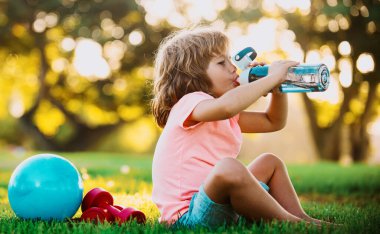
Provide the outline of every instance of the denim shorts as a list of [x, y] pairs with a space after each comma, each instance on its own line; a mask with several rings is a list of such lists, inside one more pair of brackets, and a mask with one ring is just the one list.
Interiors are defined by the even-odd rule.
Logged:
[[[233, 209], [230, 204], [218, 204], [211, 200], [205, 192], [202, 185], [197, 193], [193, 195], [189, 206], [189, 210], [184, 214], [180, 217], [174, 225], [174, 227], [181, 227], [194, 228], [197, 226], [201, 226], [206, 227], [210, 229], [214, 229], [219, 227], [237, 223], [240, 217]], [[262, 187], [267, 191], [269, 191], [269, 187], [264, 183], [259, 181]]]

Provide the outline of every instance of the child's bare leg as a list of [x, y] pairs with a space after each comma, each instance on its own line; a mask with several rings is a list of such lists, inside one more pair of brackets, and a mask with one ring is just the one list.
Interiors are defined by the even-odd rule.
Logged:
[[301, 205], [295, 190], [292, 184], [286, 167], [282, 160], [276, 156], [272, 154], [263, 154], [257, 158], [248, 166], [248, 170], [259, 180], [265, 183], [267, 183], [270, 188], [270, 193], [275, 200], [286, 210], [292, 214], [303, 219], [307, 221], [319, 223], [321, 221], [316, 219], [312, 218], [306, 214]]
[[303, 220], [293, 215], [287, 211], [271, 196], [262, 188], [258, 181], [243, 164], [236, 160], [231, 158], [225, 158], [218, 163], [207, 178], [204, 184], [204, 189], [206, 193], [214, 202], [222, 204], [230, 203], [236, 212], [253, 220], [261, 220], [259, 219], [269, 220], [273, 219], [296, 222]]

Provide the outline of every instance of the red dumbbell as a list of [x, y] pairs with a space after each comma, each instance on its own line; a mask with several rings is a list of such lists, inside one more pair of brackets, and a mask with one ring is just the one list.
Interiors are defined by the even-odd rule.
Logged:
[[125, 207], [119, 206], [109, 206], [102, 204], [99, 207], [104, 208], [112, 214], [114, 215], [115, 221], [116, 221], [120, 224], [129, 221], [134, 220], [138, 223], [143, 224], [146, 222], [146, 218], [144, 213], [131, 207], [123, 208]]
[[99, 221], [99, 222], [103, 223], [104, 221], [113, 222], [114, 220], [114, 219], [113, 215], [109, 213], [107, 209], [102, 208], [98, 207], [90, 207], [89, 209], [85, 210], [82, 214], [80, 218], [80, 221], [92, 221], [96, 223]]
[[82, 214], [80, 220], [83, 221], [93, 221], [97, 223], [99, 221], [103, 223], [104, 221], [113, 222], [114, 220], [114, 216], [110, 213], [109, 213], [107, 209], [94, 206], [91, 206], [92, 203], [98, 203], [104, 201], [106, 201], [113, 205], [113, 197], [106, 191], [102, 189], [96, 188], [94, 188], [87, 193], [84, 198], [81, 206]]
[[[82, 205], [82, 210], [84, 215], [87, 210], [91, 209], [91, 207], [95, 207], [102, 208], [106, 210], [111, 214], [112, 214], [117, 222], [122, 223], [135, 219], [139, 223], [145, 223], [146, 218], [143, 212], [134, 209], [130, 207], [128, 208], [124, 208], [120, 206], [113, 206], [113, 198], [111, 194], [105, 190], [101, 188], [94, 188], [86, 194], [87, 195], [83, 198]], [[100, 213], [99, 217], [102, 215]], [[108, 221], [106, 217], [105, 220]]]

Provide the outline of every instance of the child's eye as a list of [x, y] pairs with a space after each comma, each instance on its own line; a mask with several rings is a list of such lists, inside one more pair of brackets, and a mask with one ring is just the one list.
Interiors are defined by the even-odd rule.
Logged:
[[221, 60], [223, 61], [218, 62], [218, 64], [223, 65], [225, 64], [225, 60]]

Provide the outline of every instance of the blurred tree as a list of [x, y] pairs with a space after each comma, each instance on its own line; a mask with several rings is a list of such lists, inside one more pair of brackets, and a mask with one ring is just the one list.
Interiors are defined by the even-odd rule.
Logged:
[[[288, 14], [284, 17], [289, 23], [289, 28], [297, 33], [297, 40], [302, 46], [305, 52], [328, 45], [338, 61], [340, 74], [340, 83], [346, 83], [341, 87], [343, 94], [343, 99], [335, 116], [328, 124], [320, 125], [317, 117], [325, 114], [327, 103], [318, 103], [303, 95], [306, 105], [315, 141], [321, 157], [325, 159], [338, 160], [341, 154], [342, 128], [349, 126], [349, 138], [351, 150], [351, 155], [354, 161], [361, 161], [367, 158], [369, 150], [369, 136], [367, 130], [368, 125], [376, 114], [376, 106], [380, 105], [379, 96], [380, 70], [374, 68], [380, 64], [380, 0], [345, 0], [341, 1], [331, 0], [325, 1], [317, 0], [311, 2], [310, 14], [301, 17], [296, 14]], [[344, 60], [350, 61], [351, 65], [347, 67], [339, 63]], [[353, 78], [351, 82], [347, 83], [343, 79], [350, 79], [350, 74]]]
[[48, 1], [32, 0], [0, 0], [0, 58], [2, 59], [0, 89], [4, 96], [0, 103], [0, 108], [7, 109], [7, 113], [0, 116], [3, 123], [11, 117], [18, 119], [22, 127], [20, 138], [29, 137], [38, 149], [67, 150], [77, 150], [86, 149], [124, 123], [133, 122], [148, 113], [148, 105], [150, 98], [150, 87], [146, 85], [146, 78], [151, 76], [151, 65], [154, 51], [162, 37], [169, 33], [169, 27], [162, 25], [154, 28], [147, 25], [144, 20], [143, 9], [133, 1], [104, 0], [52, 0]]

